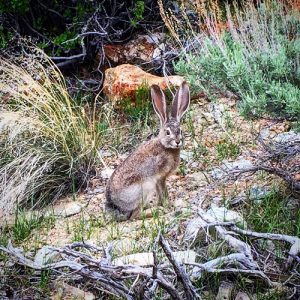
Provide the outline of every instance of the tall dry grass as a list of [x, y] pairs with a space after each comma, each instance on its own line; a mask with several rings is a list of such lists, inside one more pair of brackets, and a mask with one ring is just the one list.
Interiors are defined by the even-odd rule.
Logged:
[[28, 205], [32, 207], [57, 198], [63, 194], [85, 183], [95, 164], [99, 162], [98, 150], [101, 140], [101, 134], [96, 130], [97, 121], [94, 112], [90, 118], [85, 112], [69, 95], [62, 74], [43, 52], [36, 49], [27, 55], [16, 58], [0, 58], [0, 212], [5, 213], [11, 212], [17, 205]]

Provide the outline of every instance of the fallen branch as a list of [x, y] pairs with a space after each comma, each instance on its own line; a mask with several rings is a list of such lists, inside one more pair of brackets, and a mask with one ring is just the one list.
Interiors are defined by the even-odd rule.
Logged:
[[38, 263], [28, 258], [18, 249], [13, 247], [10, 241], [6, 247], [0, 246], [0, 250], [10, 256], [16, 263], [38, 271], [47, 270], [60, 270], [60, 273], [67, 275], [66, 273], [79, 275], [83, 279], [87, 279], [92, 281], [94, 285], [98, 285], [105, 291], [116, 296], [125, 298], [129, 300], [137, 299], [134, 289], [134, 284], [130, 289], [128, 286], [128, 279], [136, 278], [137, 282], [144, 278], [153, 284], [148, 289], [149, 295], [153, 294], [159, 285], [174, 300], [182, 300], [182, 298], [174, 285], [167, 280], [162, 272], [162, 268], [156, 265], [155, 270], [151, 267], [142, 267], [133, 265], [115, 266], [111, 265], [111, 258], [109, 253], [111, 249], [110, 244], [104, 251], [106, 255], [99, 260], [90, 255], [74, 249], [80, 248], [84, 248], [91, 251], [103, 253], [103, 249], [87, 243], [73, 243], [62, 248], [54, 247], [48, 247], [54, 253], [60, 253], [63, 259], [54, 263], [44, 262], [46, 263]]
[[[230, 247], [239, 253], [243, 254], [247, 260], [247, 264], [249, 268], [254, 269], [258, 267], [252, 255], [251, 247], [246, 243], [234, 237], [222, 226], [216, 226], [214, 227], [219, 237], [226, 241]], [[214, 224], [216, 220], [212, 216], [207, 214], [201, 209], [197, 211], [199, 215], [206, 223], [207, 221], [207, 227], [209, 227], [209, 224], [212, 223]]]
[[290, 267], [294, 259], [294, 257], [300, 254], [300, 238], [299, 238], [295, 236], [291, 236], [282, 234], [266, 233], [261, 233], [248, 230], [245, 230], [240, 228], [235, 225], [231, 225], [233, 226], [230, 226], [231, 230], [240, 234], [254, 237], [267, 239], [271, 240], [275, 240], [287, 242], [292, 245], [288, 253], [289, 255], [286, 267]]
[[190, 279], [185, 270], [176, 260], [174, 256], [168, 243], [160, 233], [159, 235], [159, 241], [163, 249], [163, 250], [170, 262], [173, 266], [178, 278], [182, 283], [184, 288], [187, 299], [195, 299], [199, 298], [196, 291], [191, 282]]

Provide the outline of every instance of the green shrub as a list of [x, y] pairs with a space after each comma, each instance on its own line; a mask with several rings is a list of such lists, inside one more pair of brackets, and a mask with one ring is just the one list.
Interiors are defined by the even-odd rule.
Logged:
[[148, 121], [146, 120], [150, 118], [149, 117], [152, 107], [151, 101], [149, 101], [150, 97], [150, 89], [147, 83], [143, 83], [135, 92], [134, 96], [135, 100], [133, 104], [131, 98], [129, 98], [121, 100], [120, 104], [122, 108], [122, 109], [128, 117], [132, 120], [142, 119]]
[[227, 5], [227, 21], [230, 29], [221, 35], [210, 33], [199, 39], [199, 44], [192, 52], [186, 53], [175, 65], [175, 70], [186, 77], [190, 82], [194, 90], [203, 91], [212, 96], [216, 96], [221, 92], [231, 91], [240, 98], [240, 108], [245, 115], [252, 117], [267, 115], [295, 119], [300, 118], [300, 66], [299, 62], [300, 48], [300, 23], [299, 12], [288, 9], [280, 2], [275, 0], [268, 4], [261, 3], [256, 7], [250, 3], [244, 3], [242, 11], [235, 7], [234, 18], [231, 13], [232, 8]]
[[29, 11], [30, 5], [30, 1], [28, 0], [0, 0], [0, 13], [15, 12], [21, 14], [23, 14]]
[[36, 50], [27, 57], [23, 56], [17, 62], [0, 58], [0, 206], [5, 212], [10, 211], [14, 208], [16, 203], [23, 204], [27, 203], [31, 206], [35, 206], [43, 200], [51, 200], [59, 197], [62, 193], [67, 192], [84, 184], [93, 170], [94, 164], [98, 162], [99, 156], [98, 151], [101, 141], [101, 132], [97, 130], [98, 122], [94, 113], [88, 114], [69, 96], [62, 75], [52, 62], [40, 51]]
[[145, 5], [144, 0], [139, 0], [135, 2], [135, 5], [133, 9], [132, 8], [132, 13], [133, 17], [130, 20], [132, 26], [136, 28], [139, 22], [143, 20], [143, 16], [145, 9]]
[[252, 226], [254, 231], [275, 233], [282, 234], [286, 234], [298, 236], [300, 232], [300, 211], [293, 212], [289, 207], [288, 203], [291, 201], [288, 197], [284, 195], [278, 189], [274, 188], [261, 199], [254, 201], [247, 205], [247, 211], [245, 215], [247, 222]]

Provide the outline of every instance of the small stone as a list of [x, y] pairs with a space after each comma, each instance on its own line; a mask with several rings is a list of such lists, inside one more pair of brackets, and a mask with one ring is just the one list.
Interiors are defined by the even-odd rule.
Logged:
[[300, 207], [300, 200], [296, 198], [292, 197], [288, 198], [287, 201], [286, 206], [289, 211], [296, 217], [299, 209]]
[[235, 300], [249, 300], [254, 298], [250, 298], [246, 293], [239, 291], [241, 292], [238, 292], [237, 296], [236, 294]]
[[204, 112], [202, 111], [201, 113], [206, 121], [208, 125], [214, 124], [215, 123], [215, 119], [213, 117], [211, 113]]
[[206, 241], [206, 231], [205, 231], [207, 223], [201, 218], [199, 217], [197, 218], [195, 218], [189, 221], [186, 227], [184, 238], [184, 240], [192, 244], [199, 241], [199, 242], [203, 242]]
[[270, 189], [269, 187], [259, 186], [253, 186], [250, 190], [249, 196], [249, 200], [254, 201], [258, 204], [260, 204], [265, 197], [270, 193]]
[[237, 212], [236, 211], [230, 210], [225, 207], [219, 207], [214, 204], [211, 204], [211, 208], [206, 212], [216, 219], [216, 221], [225, 222], [232, 222], [236, 224], [238, 226], [242, 228], [247, 228], [247, 224], [243, 217]]
[[194, 263], [196, 262], [197, 254], [195, 251], [189, 250], [185, 250], [187, 251], [179, 251], [173, 252], [174, 256], [178, 263], [182, 264], [185, 263], [185, 264]]
[[110, 168], [105, 168], [107, 169], [102, 170], [100, 174], [103, 179], [109, 179], [114, 171], [114, 170]]
[[230, 205], [234, 206], [246, 201], [247, 200], [247, 196], [245, 192], [243, 192], [245, 191], [241, 192], [237, 195], [232, 198], [228, 201]]
[[219, 206], [224, 202], [224, 198], [222, 196], [218, 195], [218, 196], [213, 197], [211, 201], [211, 203], [217, 206]]
[[77, 214], [80, 213], [85, 205], [77, 201], [72, 201], [70, 202], [65, 202], [67, 203], [62, 202], [53, 206], [52, 208], [45, 212], [45, 215], [53, 215], [59, 217], [64, 217], [64, 218], [72, 216]]
[[180, 158], [185, 161], [190, 161], [193, 157], [193, 152], [189, 151], [181, 150], [180, 153]]
[[88, 194], [91, 195], [99, 194], [104, 193], [105, 189], [105, 187], [98, 187], [100, 188], [96, 188], [88, 191]]
[[211, 171], [211, 175], [213, 179], [218, 180], [222, 179], [223, 177], [227, 175], [234, 170], [238, 170], [236, 171], [252, 168], [253, 166], [252, 161], [242, 158], [232, 162], [227, 162], [229, 161], [224, 162], [222, 166], [214, 169]]
[[187, 202], [185, 201], [181, 198], [177, 199], [174, 201], [174, 206], [175, 208], [179, 208], [186, 207], [187, 206]]
[[101, 157], [111, 157], [113, 154], [111, 151], [107, 150], [100, 149], [98, 152]]
[[160, 59], [162, 58], [162, 54], [165, 50], [166, 46], [165, 47], [165, 43], [161, 43], [156, 49], [155, 48], [152, 56], [153, 59]]
[[50, 263], [54, 263], [60, 261], [61, 259], [62, 258], [60, 253], [52, 249], [48, 246], [45, 246], [40, 249], [37, 252], [34, 259], [34, 264], [38, 266], [42, 266]]
[[224, 104], [220, 103], [212, 103], [211, 108], [211, 113], [215, 121], [219, 122], [218, 123], [223, 125], [224, 121], [224, 120], [223, 116], [225, 111], [225, 107]]
[[219, 287], [218, 293], [216, 299], [217, 300], [230, 300], [231, 298], [234, 287], [234, 285], [232, 283], [228, 282], [222, 282], [220, 286]]
[[86, 292], [78, 288], [61, 281], [56, 281], [54, 285], [54, 292], [52, 293], [51, 300], [62, 300], [60, 299], [69, 300], [75, 300], [73, 299], [82, 300], [94, 300], [95, 296], [90, 292]]
[[270, 240], [264, 239], [258, 239], [257, 241], [258, 245], [261, 249], [271, 251], [269, 252], [274, 252], [276, 248], [274, 243]]
[[114, 260], [113, 260], [112, 264], [116, 266], [122, 266], [127, 264], [131, 264], [141, 266], [146, 266], [153, 265], [154, 263], [153, 253], [149, 253], [145, 252], [144, 253], [140, 253], [132, 254], [125, 256], [123, 256]]
[[[154, 264], [154, 262], [153, 253], [142, 252], [144, 253], [140, 253], [132, 254], [118, 258], [114, 260], [113, 260], [112, 264], [116, 266], [122, 266], [127, 264], [131, 264], [141, 266], [150, 266]], [[173, 252], [173, 254], [175, 258], [180, 264], [187, 263], [195, 263], [196, 261], [197, 253], [191, 250], [186, 250], [188, 251], [177, 251]]]
[[259, 134], [262, 139], [266, 139], [270, 137], [270, 129], [268, 128], [263, 128], [260, 132]]
[[290, 141], [291, 140], [296, 140], [294, 139], [300, 140], [300, 134], [293, 131], [291, 131], [287, 132], [281, 133], [275, 136], [274, 141], [280, 143], [285, 143]]
[[186, 176], [188, 180], [189, 178], [189, 185], [191, 185], [193, 187], [199, 187], [207, 185], [208, 181], [208, 175], [207, 175], [203, 172], [196, 172], [194, 173], [189, 174]]

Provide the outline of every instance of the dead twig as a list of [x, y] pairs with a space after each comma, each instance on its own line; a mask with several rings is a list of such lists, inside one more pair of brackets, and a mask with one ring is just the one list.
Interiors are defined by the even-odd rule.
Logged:
[[182, 283], [184, 288], [187, 299], [195, 299], [199, 298], [199, 296], [191, 282], [191, 281], [185, 270], [176, 260], [174, 256], [168, 243], [160, 233], [159, 235], [159, 241], [162, 247], [164, 252], [172, 265], [175, 271], [178, 278]]

